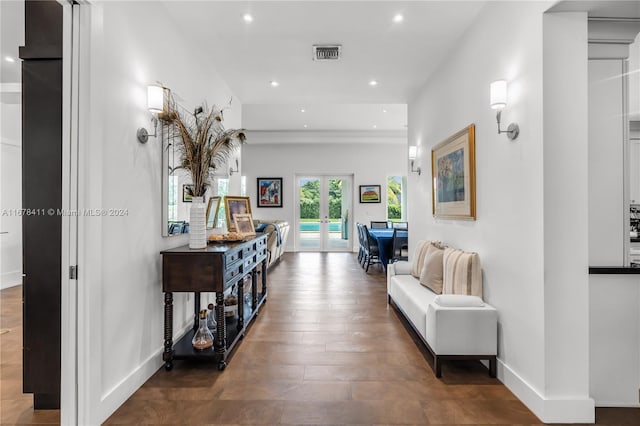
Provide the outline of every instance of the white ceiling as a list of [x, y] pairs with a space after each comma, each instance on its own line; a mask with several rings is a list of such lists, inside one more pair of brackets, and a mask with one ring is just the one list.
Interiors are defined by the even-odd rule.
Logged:
[[[243, 103], [243, 126], [251, 130], [301, 130], [306, 123], [308, 130], [372, 130], [377, 129], [404, 130], [407, 123], [406, 105], [473, 21], [486, 2], [479, 1], [233, 1], [185, 2], [165, 1], [165, 6], [186, 38], [200, 44], [202, 51], [210, 54], [218, 71]], [[311, 59], [313, 44], [342, 44], [343, 58], [335, 62], [316, 62]], [[242, 19], [244, 13], [253, 15], [253, 22], [247, 23]], [[403, 14], [403, 22], [393, 23], [395, 14]], [[281, 83], [277, 88], [269, 84], [273, 79]], [[372, 78], [379, 82], [377, 86], [368, 85]]]

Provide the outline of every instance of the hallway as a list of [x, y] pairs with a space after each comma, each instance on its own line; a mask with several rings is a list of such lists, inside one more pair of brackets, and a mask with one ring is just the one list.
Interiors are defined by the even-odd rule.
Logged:
[[218, 372], [214, 366], [177, 361], [171, 373], [161, 369], [119, 409], [112, 415], [107, 424], [344, 424], [488, 424], [538, 424], [535, 416], [497, 380], [489, 378], [487, 372], [479, 363], [445, 364], [442, 381], [436, 379], [427, 361], [412, 340], [394, 310], [386, 305], [386, 276], [376, 265], [365, 275], [352, 253], [288, 253], [269, 272], [269, 297], [263, 310], [223, 372]]

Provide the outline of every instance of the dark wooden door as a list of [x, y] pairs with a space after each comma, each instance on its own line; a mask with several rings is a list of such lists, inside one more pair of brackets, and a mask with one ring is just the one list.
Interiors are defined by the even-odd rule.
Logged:
[[26, 213], [36, 213], [23, 215], [23, 271], [25, 275], [23, 283], [23, 392], [34, 394], [34, 409], [57, 409], [60, 405], [61, 321], [61, 236], [62, 224], [59, 212], [62, 206], [62, 7], [57, 1], [25, 1], [25, 46], [20, 48], [20, 56], [22, 60], [22, 156], [23, 208]]

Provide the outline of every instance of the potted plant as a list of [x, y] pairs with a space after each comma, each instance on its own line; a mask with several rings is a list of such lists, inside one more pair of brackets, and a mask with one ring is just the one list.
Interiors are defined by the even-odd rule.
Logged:
[[185, 169], [190, 173], [192, 181], [192, 204], [190, 214], [190, 248], [206, 248], [206, 225], [204, 195], [210, 183], [210, 177], [219, 168], [226, 168], [229, 158], [246, 140], [245, 129], [225, 129], [223, 125], [223, 110], [215, 107], [210, 108], [205, 104], [195, 109], [194, 113], [188, 113], [178, 108], [173, 100], [168, 112], [163, 118], [170, 126], [170, 137], [174, 136], [180, 141], [177, 146], [181, 159], [179, 168]]

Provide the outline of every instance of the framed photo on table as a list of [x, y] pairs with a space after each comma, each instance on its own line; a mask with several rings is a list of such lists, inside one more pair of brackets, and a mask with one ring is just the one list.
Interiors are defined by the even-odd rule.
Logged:
[[258, 207], [283, 207], [282, 192], [282, 178], [257, 178], [257, 200]]
[[432, 210], [435, 217], [442, 218], [476, 220], [475, 167], [475, 124], [470, 125], [446, 139], [432, 149]]
[[206, 228], [211, 229], [215, 228], [217, 223], [217, 217], [221, 199], [221, 197], [217, 196], [213, 196], [209, 198], [206, 213]]
[[237, 232], [235, 228], [234, 217], [237, 214], [251, 214], [250, 198], [242, 196], [225, 196], [224, 200], [225, 206], [225, 214], [226, 218], [227, 228], [229, 232]]
[[244, 236], [255, 235], [255, 230], [251, 214], [234, 214], [234, 223], [236, 232]]
[[360, 185], [359, 187], [360, 199], [360, 203], [381, 203], [381, 185]]

